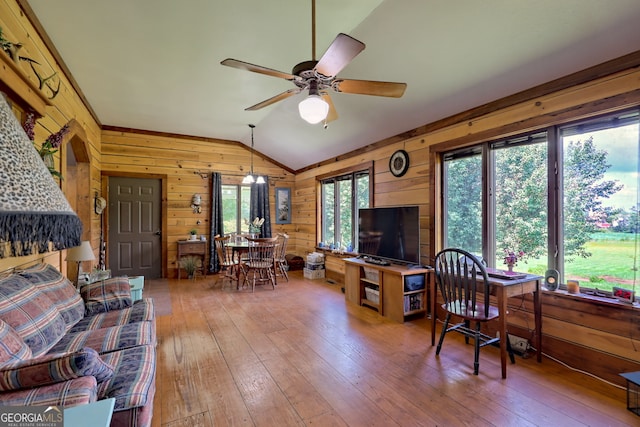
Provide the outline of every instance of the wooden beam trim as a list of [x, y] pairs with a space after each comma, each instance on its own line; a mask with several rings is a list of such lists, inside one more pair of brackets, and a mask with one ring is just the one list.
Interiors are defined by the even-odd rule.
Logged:
[[640, 106], [640, 88], [633, 91], [582, 104], [559, 110], [554, 111], [534, 117], [507, 124], [498, 128], [490, 129], [463, 136], [430, 146], [431, 153], [437, 153], [492, 140], [543, 129], [547, 127], [595, 117], [617, 111], [621, 111]]
[[323, 180], [327, 178], [335, 177], [343, 175], [349, 173], [360, 171], [365, 169], [369, 169], [371, 175], [373, 175], [374, 169], [374, 164], [373, 160], [368, 162], [365, 162], [355, 165], [323, 174], [315, 176], [315, 179], [319, 181]]

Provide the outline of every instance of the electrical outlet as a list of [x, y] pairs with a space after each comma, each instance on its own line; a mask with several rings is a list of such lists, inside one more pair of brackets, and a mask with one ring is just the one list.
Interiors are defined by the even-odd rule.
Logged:
[[509, 335], [509, 340], [511, 347], [511, 349], [515, 352], [521, 353], [525, 353], [529, 347], [529, 344], [527, 339], [513, 335]]

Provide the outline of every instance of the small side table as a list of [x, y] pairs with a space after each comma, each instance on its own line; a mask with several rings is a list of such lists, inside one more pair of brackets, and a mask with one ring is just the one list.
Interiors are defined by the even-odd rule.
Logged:
[[97, 427], [109, 427], [110, 425], [116, 398], [110, 398], [91, 403], [72, 407], [64, 409], [64, 427], [86, 427], [89, 421], [90, 425]]
[[133, 276], [128, 278], [131, 289], [131, 293], [132, 303], [142, 299], [142, 295], [144, 286], [144, 276]]
[[620, 375], [627, 380], [627, 409], [637, 415], [640, 415], [640, 371], [636, 371], [638, 372], [622, 373]]
[[177, 263], [178, 279], [180, 279], [180, 271], [181, 273], [180, 261], [182, 257], [191, 255], [200, 257], [202, 260], [202, 265], [200, 271], [204, 277], [205, 274], [207, 249], [207, 241], [195, 240], [182, 240], [177, 242]]

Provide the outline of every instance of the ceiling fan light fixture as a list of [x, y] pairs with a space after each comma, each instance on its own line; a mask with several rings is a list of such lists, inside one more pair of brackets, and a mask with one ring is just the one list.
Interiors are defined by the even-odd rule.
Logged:
[[329, 104], [318, 95], [311, 94], [299, 103], [299, 111], [301, 118], [311, 124], [316, 124], [326, 119], [329, 111]]
[[242, 183], [243, 184], [251, 184], [255, 182], [255, 180], [252, 174], [248, 174], [243, 178]]
[[256, 180], [256, 184], [265, 184], [266, 182], [264, 178], [264, 177], [259, 175]]

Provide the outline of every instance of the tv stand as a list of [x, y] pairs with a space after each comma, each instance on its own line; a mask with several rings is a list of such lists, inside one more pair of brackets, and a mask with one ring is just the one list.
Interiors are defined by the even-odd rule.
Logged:
[[[433, 285], [430, 283], [432, 268], [411, 268], [401, 265], [381, 265], [369, 262], [363, 258], [347, 258], [345, 262], [345, 299], [355, 304], [367, 306], [376, 310], [383, 316], [401, 323], [405, 321], [405, 317], [415, 315], [424, 315], [427, 310], [427, 287]], [[371, 299], [372, 294], [371, 290], [377, 291], [377, 299]]]

